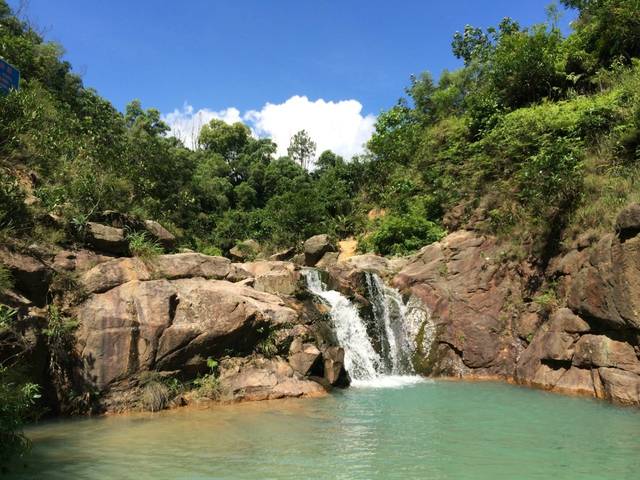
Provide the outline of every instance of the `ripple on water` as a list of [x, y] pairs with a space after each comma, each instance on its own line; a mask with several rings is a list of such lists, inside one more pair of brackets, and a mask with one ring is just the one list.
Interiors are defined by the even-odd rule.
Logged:
[[15, 467], [8, 479], [216, 479], [295, 479], [308, 478], [333, 479], [555, 479], [637, 479], [640, 465], [640, 412], [585, 399], [565, 397], [501, 384], [428, 381], [401, 384], [385, 379], [392, 388], [378, 388], [380, 384], [355, 388], [319, 399], [289, 400], [220, 406], [205, 410], [187, 409], [150, 414], [49, 422], [27, 429], [35, 445], [25, 467]]

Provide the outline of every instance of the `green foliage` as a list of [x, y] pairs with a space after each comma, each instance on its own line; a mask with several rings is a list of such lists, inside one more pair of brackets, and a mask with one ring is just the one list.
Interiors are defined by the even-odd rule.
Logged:
[[38, 386], [23, 379], [18, 373], [16, 367], [23, 352], [21, 348], [21, 335], [15, 327], [18, 316], [18, 310], [0, 304], [0, 348], [5, 355], [9, 353], [0, 364], [0, 471], [5, 468], [6, 464], [14, 457], [25, 454], [30, 446], [30, 441], [22, 434], [22, 428], [25, 423], [32, 415], [32, 409], [36, 401], [40, 396]]
[[143, 259], [150, 259], [163, 253], [163, 249], [156, 241], [152, 240], [146, 232], [132, 232], [127, 235], [127, 239], [129, 244], [129, 249], [132, 254]]
[[23, 224], [28, 217], [28, 213], [24, 203], [24, 193], [18, 185], [17, 179], [14, 178], [5, 171], [0, 168], [0, 229], [10, 227], [24, 226]]
[[221, 393], [217, 374], [218, 362], [209, 357], [207, 360], [207, 365], [210, 371], [210, 372], [197, 378], [192, 382], [197, 389], [197, 392], [200, 397], [211, 399], [218, 399]]
[[0, 293], [2, 293], [13, 288], [13, 279], [11, 273], [8, 268], [1, 264], [0, 265]]
[[32, 383], [17, 383], [12, 379], [8, 368], [0, 365], [0, 468], [4, 468], [9, 461], [17, 456], [25, 454], [30, 449], [30, 443], [28, 439], [22, 432], [22, 427], [31, 416], [31, 410], [40, 395], [38, 386]]
[[303, 169], [307, 170], [308, 169], [316, 151], [316, 144], [305, 130], [302, 130], [293, 135], [290, 141], [290, 144], [287, 150], [289, 158], [300, 165]]
[[390, 214], [380, 218], [375, 229], [362, 243], [364, 249], [370, 249], [377, 253], [385, 255], [405, 255], [433, 242], [440, 240], [447, 233], [435, 223], [424, 218], [419, 211], [413, 211], [403, 215]]

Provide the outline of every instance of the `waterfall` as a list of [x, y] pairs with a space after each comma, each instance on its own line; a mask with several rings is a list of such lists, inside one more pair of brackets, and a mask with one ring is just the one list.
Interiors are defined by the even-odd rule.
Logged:
[[[345, 350], [345, 368], [351, 377], [353, 386], [398, 386], [420, 381], [413, 370], [412, 357], [416, 348], [416, 337], [428, 314], [424, 308], [416, 308], [410, 304], [405, 305], [398, 291], [385, 285], [380, 277], [372, 273], [366, 273], [367, 298], [371, 301], [374, 326], [370, 325], [375, 332], [373, 338], [357, 308], [351, 301], [339, 292], [329, 289], [322, 281], [319, 271], [312, 269], [303, 271], [310, 292], [323, 301], [329, 306], [332, 323], [338, 342]], [[374, 343], [380, 345], [377, 351]]]

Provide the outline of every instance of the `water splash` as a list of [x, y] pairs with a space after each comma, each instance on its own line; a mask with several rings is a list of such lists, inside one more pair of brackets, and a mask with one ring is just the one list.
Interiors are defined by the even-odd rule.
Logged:
[[[413, 367], [412, 358], [416, 350], [416, 339], [420, 330], [427, 323], [428, 313], [424, 307], [420, 308], [416, 299], [411, 299], [406, 305], [397, 290], [385, 285], [380, 277], [372, 273], [366, 273], [366, 294], [372, 305], [374, 340], [368, 331], [367, 326], [355, 305], [339, 292], [327, 288], [317, 270], [309, 269], [304, 272], [309, 290], [328, 304], [333, 326], [338, 342], [345, 350], [345, 367], [351, 377], [353, 386], [368, 387], [400, 387], [423, 381], [422, 377], [416, 376]], [[377, 351], [373, 343], [379, 346]]]
[[316, 270], [308, 270], [304, 272], [307, 282], [308, 288], [313, 294], [322, 299], [329, 305], [333, 326], [338, 342], [345, 350], [345, 368], [353, 380], [371, 380], [377, 378], [383, 360], [374, 349], [367, 334], [366, 327], [360, 316], [356, 306], [340, 293], [333, 290], [328, 290], [326, 285], [321, 280], [320, 273]]

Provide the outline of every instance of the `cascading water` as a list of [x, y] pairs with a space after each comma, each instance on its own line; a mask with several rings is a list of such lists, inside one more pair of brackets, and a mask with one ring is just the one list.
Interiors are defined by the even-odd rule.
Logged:
[[[419, 329], [424, 327], [429, 317], [427, 310], [403, 302], [399, 292], [385, 285], [380, 277], [372, 273], [366, 273], [367, 297], [371, 300], [375, 334], [373, 339], [356, 306], [342, 294], [333, 290], [328, 290], [317, 270], [309, 269], [304, 272], [309, 290], [328, 304], [333, 326], [338, 342], [345, 350], [345, 367], [351, 378], [353, 386], [397, 386], [421, 381], [420, 377], [414, 375], [412, 357], [416, 349], [416, 340]], [[380, 344], [377, 352], [374, 343]]]

